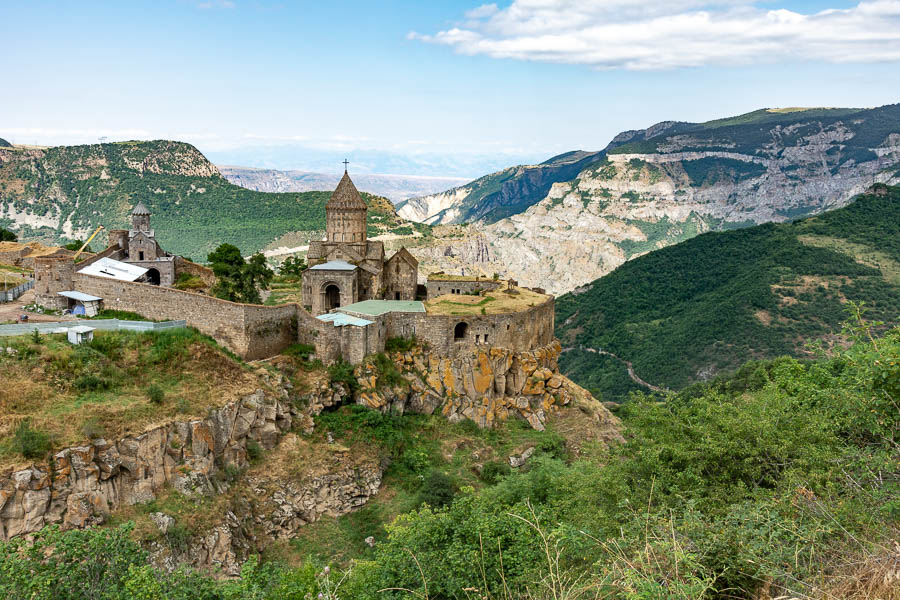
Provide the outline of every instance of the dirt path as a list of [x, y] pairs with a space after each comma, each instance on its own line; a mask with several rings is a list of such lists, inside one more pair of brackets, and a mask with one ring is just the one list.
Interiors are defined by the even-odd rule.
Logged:
[[580, 346], [579, 348], [575, 348], [571, 347], [562, 349], [562, 352], [579, 349], [597, 354], [609, 356], [620, 362], [626, 366], [628, 375], [635, 383], [655, 392], [665, 393], [671, 391], [663, 387], [656, 386], [647, 382], [638, 376], [635, 372], [631, 362], [623, 359], [612, 353], [601, 349], [597, 349], [589, 347]]
[[17, 322], [20, 314], [27, 314], [30, 322], [53, 322], [60, 321], [62, 317], [51, 315], [47, 315], [29, 312], [24, 309], [25, 306], [34, 302], [34, 289], [27, 291], [15, 301], [6, 303], [0, 303], [0, 323]]

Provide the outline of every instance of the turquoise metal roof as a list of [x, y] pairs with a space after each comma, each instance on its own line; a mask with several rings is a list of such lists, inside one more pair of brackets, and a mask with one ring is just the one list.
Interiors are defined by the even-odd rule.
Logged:
[[423, 302], [417, 301], [387, 300], [367, 300], [342, 307], [339, 310], [374, 316], [392, 312], [425, 313], [425, 308]]
[[331, 322], [335, 327], [339, 327], [347, 325], [358, 326], [366, 326], [372, 324], [374, 322], [341, 313], [329, 313], [315, 317], [324, 322]]

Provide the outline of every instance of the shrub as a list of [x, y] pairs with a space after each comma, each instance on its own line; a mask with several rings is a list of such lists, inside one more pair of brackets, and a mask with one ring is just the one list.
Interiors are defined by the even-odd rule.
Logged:
[[339, 361], [328, 367], [329, 378], [331, 383], [343, 383], [352, 396], [359, 388], [359, 384], [355, 376], [353, 365], [340, 359]]
[[416, 340], [413, 336], [408, 338], [402, 337], [392, 337], [385, 340], [385, 352], [407, 352], [413, 349], [416, 344]]
[[33, 459], [41, 458], [51, 451], [51, 446], [50, 439], [47, 434], [32, 427], [31, 419], [29, 418], [22, 421], [16, 429], [13, 436], [12, 445], [14, 450], [26, 458]]
[[480, 473], [480, 478], [486, 485], [494, 485], [501, 479], [506, 476], [510, 475], [511, 471], [509, 464], [505, 461], [493, 461], [485, 464]]
[[35, 344], [40, 344], [42, 340], [41, 339], [39, 331], [36, 327], [32, 332], [32, 342]]
[[384, 386], [393, 387], [407, 384], [407, 382], [403, 377], [393, 360], [383, 353], [379, 353], [373, 356], [373, 364], [378, 374], [377, 381], [379, 387]]
[[191, 531], [184, 525], [177, 522], [169, 527], [166, 533], [166, 540], [170, 548], [175, 552], [182, 552], [187, 550], [191, 536]]
[[423, 482], [418, 497], [418, 501], [419, 505], [426, 504], [434, 508], [444, 507], [452, 502], [457, 490], [454, 480], [447, 474], [437, 469], [433, 469], [428, 473]]
[[163, 390], [157, 384], [151, 384], [147, 389], [147, 396], [150, 401], [155, 404], [161, 404], [165, 398], [165, 394]]
[[303, 361], [308, 361], [310, 356], [315, 352], [315, 348], [313, 345], [297, 343], [299, 344], [294, 344], [284, 349], [283, 352], [285, 355], [297, 358]]
[[106, 379], [93, 374], [84, 374], [77, 378], [74, 383], [75, 388], [84, 391], [97, 391], [109, 389], [112, 386], [110, 381]]
[[259, 443], [252, 439], [248, 439], [246, 443], [246, 448], [248, 459], [252, 462], [256, 462], [261, 459], [263, 454], [263, 450]]

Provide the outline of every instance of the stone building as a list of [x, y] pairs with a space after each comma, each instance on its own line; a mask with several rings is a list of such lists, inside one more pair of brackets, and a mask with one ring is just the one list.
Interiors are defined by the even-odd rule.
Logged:
[[177, 257], [163, 250], [155, 238], [155, 232], [150, 223], [151, 213], [140, 200], [131, 212], [132, 225], [130, 230], [114, 230], [110, 232], [110, 246], [117, 246], [122, 251], [116, 260], [140, 266], [148, 270], [146, 277], [148, 283], [165, 286], [173, 286], [176, 276], [176, 261]]
[[367, 240], [367, 207], [346, 171], [326, 206], [326, 240], [311, 242], [307, 255], [307, 261], [310, 266], [303, 274], [302, 285], [303, 306], [314, 315], [326, 313], [336, 308], [371, 299], [414, 300], [416, 295], [418, 270], [418, 261], [403, 247], [386, 261], [383, 242]]

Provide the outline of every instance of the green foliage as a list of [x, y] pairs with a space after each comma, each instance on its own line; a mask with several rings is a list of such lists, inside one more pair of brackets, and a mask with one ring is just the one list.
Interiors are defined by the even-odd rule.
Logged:
[[152, 403], [156, 404], [160, 404], [164, 401], [165, 397], [165, 392], [159, 385], [153, 384], [148, 387], [146, 392], [148, 398]]
[[31, 336], [31, 340], [33, 344], [40, 344], [42, 340], [41, 341], [41, 336], [39, 331], [36, 327], [32, 332]]
[[639, 386], [628, 380], [624, 365], [611, 358], [579, 347], [603, 349], [633, 363], [636, 374], [650, 383], [677, 389], [736, 368], [752, 358], [805, 354], [805, 342], [840, 328], [846, 300], [866, 302], [874, 319], [894, 319], [900, 300], [900, 287], [891, 274], [857, 260], [854, 254], [804, 243], [805, 235], [841, 240], [882, 253], [881, 265], [900, 260], [900, 230], [897, 226], [900, 188], [884, 188], [884, 193], [864, 195], [845, 208], [794, 223], [763, 225], [740, 230], [705, 234], [629, 261], [579, 294], [565, 294], [556, 303], [557, 336], [574, 349], [560, 357], [563, 370], [581, 385], [599, 389], [606, 399], [620, 401]]
[[425, 477], [419, 490], [418, 505], [425, 505], [435, 508], [441, 508], [451, 503], [457, 491], [456, 485], [452, 477], [438, 469], [432, 469]]
[[[78, 240], [67, 243], [63, 246], [65, 249], [76, 252], [80, 250], [82, 246], [85, 242], [85, 240]], [[84, 248], [83, 252], [93, 253], [92, 249], [89, 245]]]
[[4, 228], [0, 227], [0, 242], [15, 242], [19, 239], [16, 234]]
[[144, 316], [134, 312], [110, 309], [103, 309], [98, 312], [98, 314], [91, 319], [115, 319], [129, 321], [151, 321]]
[[253, 255], [249, 260], [245, 261], [239, 249], [231, 244], [223, 243], [213, 252], [208, 255], [208, 261], [217, 279], [216, 283], [212, 289], [212, 293], [217, 297], [231, 301], [257, 304], [261, 303], [259, 289], [265, 289], [272, 280], [274, 274], [267, 266], [263, 255], [258, 253]]
[[262, 458], [263, 454], [263, 450], [259, 443], [252, 439], [248, 439], [246, 445], [247, 455], [249, 460], [253, 463], [258, 462]]
[[177, 289], [182, 290], [193, 290], [205, 288], [206, 284], [203, 279], [196, 275], [187, 272], [183, 272], [178, 275], [173, 286]]
[[290, 256], [284, 260], [280, 266], [278, 273], [282, 276], [290, 276], [299, 277], [307, 268], [307, 264], [302, 258], [295, 256]]
[[14, 431], [12, 439], [12, 447], [14, 451], [29, 459], [39, 459], [44, 457], [51, 451], [51, 444], [49, 436], [44, 432], [37, 429], [32, 426], [31, 418], [21, 421]]
[[713, 157], [707, 157], [695, 160], [685, 160], [680, 163], [689, 177], [691, 186], [696, 187], [701, 187], [705, 185], [713, 185], [720, 181], [739, 182], [743, 180], [760, 176], [766, 172], [765, 165], [756, 163], [727, 158]]
[[106, 436], [106, 430], [102, 423], [95, 416], [85, 421], [82, 427], [82, 432], [87, 439], [91, 440], [103, 438]]
[[511, 474], [511, 469], [509, 464], [505, 461], [492, 461], [485, 464], [484, 465], [479, 475], [481, 480], [488, 485], [494, 485], [503, 478]]
[[309, 360], [310, 356], [315, 353], [315, 346], [308, 344], [294, 344], [284, 349], [283, 354], [297, 358], [304, 362]]
[[359, 390], [359, 384], [354, 373], [354, 368], [352, 364], [342, 360], [340, 360], [328, 367], [328, 373], [331, 382], [343, 384], [351, 397]]
[[379, 353], [367, 358], [367, 362], [375, 368], [378, 387], [388, 387], [407, 386], [408, 382], [402, 375], [395, 362], [384, 353]]
[[405, 338], [407, 337], [390, 337], [385, 340], [385, 353], [400, 352], [407, 352], [413, 349], [416, 345], [416, 339], [413, 337]]

